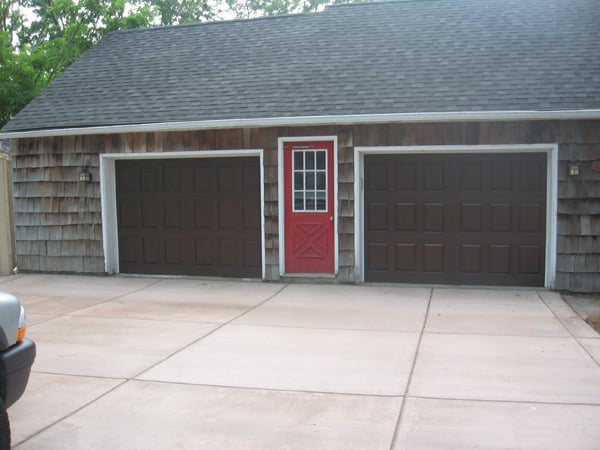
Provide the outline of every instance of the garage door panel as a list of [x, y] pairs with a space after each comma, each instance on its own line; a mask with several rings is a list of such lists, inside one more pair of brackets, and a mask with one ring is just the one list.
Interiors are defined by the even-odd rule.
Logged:
[[161, 252], [160, 246], [161, 246], [161, 238], [143, 238], [142, 241], [142, 260], [144, 264], [159, 264], [160, 260]]
[[119, 242], [119, 245], [121, 262], [130, 263], [135, 263], [138, 259], [138, 244], [139, 238], [135, 237], [122, 237]]
[[[413, 164], [396, 164], [395, 167], [394, 180], [395, 178], [395, 189], [398, 191], [415, 191], [417, 188], [417, 184], [415, 174], [416, 174], [415, 165]], [[384, 176], [381, 181], [382, 181], [383, 186], [382, 190], [385, 190], [385, 185], [386, 181]]]
[[379, 164], [374, 164], [368, 168], [368, 185], [366, 186], [369, 191], [382, 191], [386, 189], [388, 185], [387, 175], [388, 169], [385, 165]]
[[209, 266], [214, 259], [212, 247], [213, 241], [209, 239], [195, 239], [195, 265], [200, 266]]
[[461, 166], [461, 186], [462, 190], [478, 190], [482, 189], [483, 169], [483, 164], [479, 163], [462, 163]]
[[372, 242], [368, 244], [367, 253], [367, 261], [372, 271], [388, 271], [388, 263], [387, 259], [388, 249], [388, 244], [383, 242]]
[[222, 193], [230, 193], [235, 191], [235, 173], [234, 168], [230, 165], [219, 165], [217, 168], [217, 192]]
[[209, 167], [202, 165], [199, 167], [193, 167], [193, 189], [194, 193], [209, 193], [211, 188], [210, 183], [210, 172]]
[[483, 214], [483, 203], [461, 203], [461, 223], [460, 232], [482, 232], [483, 230], [482, 226]]
[[490, 274], [510, 274], [512, 271], [512, 246], [504, 244], [493, 244], [489, 246], [489, 256], [488, 261]]
[[537, 203], [533, 204], [519, 204], [519, 231], [525, 233], [541, 233], [543, 230], [545, 219], [545, 213], [543, 205]]
[[121, 191], [117, 185], [117, 195], [120, 271], [126, 273], [175, 274], [246, 277], [260, 277], [262, 269], [260, 200], [260, 179], [259, 158], [253, 157], [116, 161], [117, 181], [129, 175], [140, 180], [136, 190], [132, 184], [127, 184], [128, 191]]
[[165, 260], [166, 264], [184, 264], [184, 241], [181, 239], [165, 239]]
[[119, 205], [118, 210], [118, 218], [121, 228], [135, 228], [138, 226], [138, 222], [140, 214], [140, 210], [138, 202], [124, 202]]
[[242, 168], [242, 190], [246, 192], [259, 192], [260, 188], [260, 178], [256, 176], [256, 168], [253, 166], [244, 165]]
[[395, 231], [416, 231], [417, 225], [417, 205], [414, 203], [396, 203], [395, 208]]
[[152, 199], [152, 200], [141, 201], [142, 221], [141, 226], [144, 228], [157, 228], [161, 222], [159, 219], [161, 207], [163, 205], [157, 204], [156, 200]]
[[525, 274], [536, 274], [540, 272], [541, 268], [541, 257], [543, 253], [543, 250], [540, 245], [520, 245], [519, 248], [519, 265], [520, 273]]
[[504, 203], [500, 204], [496, 203], [492, 203], [490, 206], [490, 231], [495, 232], [510, 232], [512, 228], [512, 207], [510, 203]]
[[163, 222], [165, 228], [180, 228], [180, 229], [184, 227], [183, 219], [184, 203], [183, 198], [179, 197], [169, 199], [163, 202]]
[[150, 193], [158, 193], [161, 185], [159, 175], [159, 168], [155, 167], [142, 167], [141, 172], [141, 187], [142, 191]]
[[256, 240], [247, 240], [242, 244], [244, 245], [243, 258], [243, 265], [247, 267], [260, 268], [262, 258], [260, 249], [261, 245], [260, 241]]
[[523, 162], [519, 167], [519, 191], [537, 191], [545, 188], [545, 164], [543, 167], [540, 163], [533, 161]]
[[417, 245], [413, 243], [397, 243], [395, 246], [395, 270], [403, 272], [415, 272], [417, 269]]
[[230, 230], [235, 229], [239, 221], [239, 212], [241, 208], [237, 201], [235, 201], [232, 199], [228, 199], [225, 201], [221, 201], [217, 202], [218, 220], [217, 224], [217, 228], [221, 230], [229, 229]]
[[423, 272], [430, 273], [441, 273], [445, 271], [445, 261], [446, 245], [439, 243], [425, 243], [423, 246]]
[[244, 229], [251, 230], [249, 229], [259, 230], [261, 221], [260, 220], [260, 204], [253, 202], [244, 202], [242, 206], [243, 214], [243, 221], [242, 225]]
[[140, 188], [139, 173], [140, 172], [131, 167], [124, 167], [117, 173], [116, 180], [117, 188], [119, 192], [128, 193], [137, 192]]
[[369, 203], [366, 208], [367, 216], [367, 224], [368, 230], [373, 231], [384, 231], [388, 229], [389, 222], [388, 215], [388, 207], [387, 203]]
[[428, 191], [441, 191], [445, 189], [446, 185], [446, 180], [444, 167], [443, 163], [431, 163], [427, 164], [424, 164], [422, 173], [423, 179], [423, 190]]
[[[365, 219], [364, 223], [365, 277], [366, 281], [391, 281], [425, 283], [517, 285], [542, 286], [544, 282], [545, 251], [546, 189], [546, 154], [469, 154], [459, 155], [435, 154], [429, 155], [416, 154], [412, 155], [365, 155]], [[406, 172], [398, 168], [411, 168], [417, 190], [395, 179], [398, 174], [410, 179]], [[533, 171], [533, 181], [522, 181], [522, 175]], [[369, 174], [378, 174], [377, 183], [369, 179]], [[376, 186], [378, 190], [369, 190], [367, 186]], [[386, 180], [385, 186], [380, 182]]]
[[196, 200], [193, 202], [194, 206], [194, 228], [202, 230], [202, 229], [206, 230], [210, 228], [212, 221], [212, 202], [208, 199], [205, 198], [200, 200]]
[[181, 191], [181, 183], [182, 175], [178, 167], [165, 167], [163, 170], [163, 191], [167, 193], [177, 193]]
[[221, 266], [235, 266], [238, 261], [239, 256], [240, 252], [238, 247], [238, 243], [234, 240], [228, 240], [224, 239], [219, 242], [219, 262]]
[[480, 273], [482, 269], [482, 246], [479, 244], [460, 244], [460, 271], [467, 273]]
[[490, 189], [493, 191], [508, 191], [512, 190], [513, 186], [513, 171], [512, 167], [513, 165], [511, 161], [498, 161], [494, 163], [493, 171], [491, 169], [490, 184]]
[[441, 203], [425, 203], [423, 206], [423, 231], [432, 232], [440, 232], [444, 231], [445, 223], [445, 204]]

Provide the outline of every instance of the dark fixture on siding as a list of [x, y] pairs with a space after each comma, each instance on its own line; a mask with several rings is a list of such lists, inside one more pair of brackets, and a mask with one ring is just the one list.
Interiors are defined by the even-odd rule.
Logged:
[[569, 163], [568, 168], [568, 175], [572, 177], [575, 177], [580, 175], [580, 167], [578, 163]]
[[82, 182], [90, 182], [92, 177], [91, 178], [91, 174], [88, 170], [84, 170], [80, 172], [79, 177], [79, 181]]

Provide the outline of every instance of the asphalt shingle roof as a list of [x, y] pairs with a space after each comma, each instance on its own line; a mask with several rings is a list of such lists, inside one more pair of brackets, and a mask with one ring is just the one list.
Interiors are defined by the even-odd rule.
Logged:
[[113, 32], [87, 52], [5, 126], [4, 132], [40, 129], [167, 122], [333, 115], [431, 112], [516, 111], [546, 111], [600, 109], [600, 0], [416, 0], [329, 7], [322, 13]]

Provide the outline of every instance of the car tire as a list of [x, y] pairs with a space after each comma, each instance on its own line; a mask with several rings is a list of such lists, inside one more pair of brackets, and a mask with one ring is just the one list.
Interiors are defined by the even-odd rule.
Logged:
[[6, 408], [3, 400], [0, 397], [0, 450], [10, 450], [10, 440], [11, 442], [9, 420]]

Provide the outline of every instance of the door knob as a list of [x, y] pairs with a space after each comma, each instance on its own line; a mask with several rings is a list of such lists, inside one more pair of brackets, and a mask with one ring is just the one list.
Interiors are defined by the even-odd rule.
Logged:
[[329, 220], [330, 218], [330, 221], [333, 221], [333, 216], [330, 216]]

